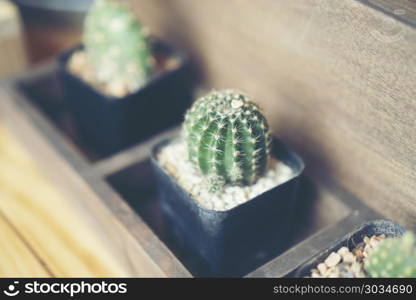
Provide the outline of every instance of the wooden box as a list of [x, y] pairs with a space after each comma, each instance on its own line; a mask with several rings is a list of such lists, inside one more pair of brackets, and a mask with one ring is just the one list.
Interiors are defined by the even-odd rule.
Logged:
[[[168, 1], [142, 0], [135, 2], [143, 13], [141, 18], [157, 35], [188, 49], [200, 71], [202, 86], [221, 88], [238, 88], [249, 93], [265, 108], [275, 133], [306, 158], [307, 175], [303, 180], [293, 244], [285, 252], [246, 276], [274, 277], [289, 276], [297, 268], [333, 243], [367, 222], [382, 217], [368, 206], [410, 229], [415, 227], [416, 214], [414, 177], [416, 134], [416, 105], [414, 101], [416, 76], [416, 32], [414, 28], [414, 4], [410, 1], [334, 1], [247, 1], [204, 1], [178, 0]], [[5, 101], [2, 117], [27, 146], [54, 181], [89, 207], [99, 223], [111, 229], [114, 244], [131, 264], [133, 273], [143, 275], [142, 265], [149, 266], [143, 276], [187, 277], [204, 275], [190, 256], [175, 247], [175, 241], [170, 239], [155, 208], [153, 177], [149, 171], [149, 157], [152, 146], [177, 132], [177, 128], [159, 134], [147, 141], [105, 159], [98, 157], [78, 142], [71, 119], [63, 105], [60, 85], [56, 78], [57, 64], [52, 62], [2, 83], [1, 92]], [[378, 22], [390, 23], [391, 31], [377, 26]]]

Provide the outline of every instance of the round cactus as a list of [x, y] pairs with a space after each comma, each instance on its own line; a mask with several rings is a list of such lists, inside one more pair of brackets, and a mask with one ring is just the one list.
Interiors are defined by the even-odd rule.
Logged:
[[121, 89], [131, 91], [137, 89], [145, 83], [152, 70], [153, 60], [149, 46], [146, 32], [134, 15], [126, 6], [119, 2], [114, 0], [96, 0], [89, 12], [86, 18], [84, 32], [84, 42], [87, 58], [93, 69], [96, 79], [100, 82], [114, 85]]
[[391, 277], [395, 278], [408, 277], [416, 278], [416, 242], [415, 237], [411, 232], [407, 232], [401, 238], [395, 239], [387, 239], [379, 243], [375, 249], [371, 251], [369, 256], [365, 262], [365, 269], [370, 277]]
[[268, 162], [270, 150], [270, 135], [268, 123], [257, 105], [251, 102], [245, 95], [232, 91], [214, 91], [196, 101], [185, 116], [184, 131], [188, 149], [189, 161], [205, 175], [209, 178], [213, 189], [217, 189], [225, 184], [238, 185], [251, 185], [264, 173]]

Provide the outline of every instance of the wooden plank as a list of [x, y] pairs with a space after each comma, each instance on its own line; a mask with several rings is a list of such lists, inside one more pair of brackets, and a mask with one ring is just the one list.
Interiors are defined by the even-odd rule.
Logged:
[[[64, 196], [52, 182], [48, 181], [39, 173], [38, 169], [24, 151], [2, 130], [0, 136], [0, 167], [2, 171], [0, 175], [0, 215], [5, 217], [13, 226], [20, 237], [42, 263], [50, 275], [61, 277], [99, 277], [108, 276], [112, 277], [131, 276], [163, 276], [163, 274], [140, 247], [135, 248], [123, 238], [123, 232], [112, 218], [101, 211], [100, 207], [94, 206], [96, 215], [92, 215], [73, 198]], [[109, 226], [115, 226], [117, 234], [121, 234], [116, 241], [111, 234], [107, 231]], [[107, 225], [100, 224], [97, 220], [102, 213], [107, 220]], [[120, 245], [126, 247], [122, 252], [126, 257], [121, 256], [117, 249]], [[25, 274], [32, 276], [39, 274], [38, 270], [34, 269], [32, 274]], [[9, 253], [2, 252], [2, 256]], [[135, 250], [132, 254], [127, 252]], [[13, 261], [13, 257], [7, 257]]]
[[[304, 156], [306, 160], [308, 174], [325, 183], [333, 183], [342, 187], [365, 202], [380, 213], [411, 228], [416, 228], [415, 174], [416, 160], [415, 150], [416, 140], [416, 103], [413, 98], [416, 93], [416, 30], [410, 23], [415, 5], [414, 1], [407, 1], [409, 18], [406, 23], [366, 4], [353, 0], [340, 1], [324, 0], [279, 1], [267, 0], [194, 1], [190, 0], [140, 0], [134, 2], [138, 16], [155, 34], [191, 53], [206, 85], [218, 88], [238, 88], [253, 96], [265, 110], [271, 122], [274, 132]], [[380, 1], [372, 1], [372, 5], [382, 5]]]
[[356, 210], [343, 219], [335, 225], [326, 227], [317, 233], [307, 239], [303, 240], [288, 251], [249, 274], [245, 277], [261, 277], [278, 278], [287, 276], [287, 275], [317, 254], [327, 249], [329, 245], [335, 244], [338, 240], [334, 240], [334, 237], [340, 238], [351, 232], [367, 220], [369, 216], [374, 217], [371, 212], [364, 210]]
[[[0, 233], [2, 238], [0, 240], [0, 277], [49, 277], [52, 275], [46, 267], [42, 263], [37, 256], [22, 238], [9, 221], [2, 216], [0, 216]], [[0, 199], [5, 199], [2, 190], [0, 190]]]
[[[367, 207], [359, 200], [344, 190], [338, 188], [333, 185], [327, 186], [317, 185], [315, 196], [309, 196], [316, 199], [321, 203], [315, 207], [322, 210], [320, 213], [314, 212], [304, 205], [302, 209], [306, 210], [305, 217], [311, 214], [317, 214], [317, 221], [324, 223], [318, 231], [310, 231], [310, 234], [299, 240], [287, 251], [269, 262], [250, 273], [245, 277], [268, 277], [272, 278], [289, 276], [293, 276], [292, 272], [315, 255], [323, 251], [343, 237], [368, 221], [373, 220], [382, 219], [382, 217]], [[338, 214], [337, 221], [325, 222], [325, 219], [331, 218], [334, 214]], [[338, 204], [348, 206], [347, 210]], [[341, 211], [345, 212], [341, 215]]]
[[[45, 170], [45, 174], [49, 175], [49, 179], [61, 189], [74, 205], [79, 207], [83, 215], [92, 223], [87, 226], [97, 230], [96, 235], [103, 239], [102, 248], [112, 253], [112, 257], [117, 258], [127, 271], [127, 275], [132, 276], [158, 277], [163, 276], [189, 276], [186, 270], [144, 223], [106, 184], [102, 179], [97, 179], [97, 174], [90, 170], [86, 162], [81, 159], [67, 143], [42, 118], [30, 105], [26, 107], [24, 102], [19, 101], [19, 96], [6, 92], [1, 95], [7, 103], [3, 110], [3, 116], [6, 122], [30, 150], [32, 155], [36, 156], [38, 162]], [[56, 148], [52, 147], [43, 135], [52, 136], [52, 143]], [[22, 115], [20, 108], [26, 111]], [[15, 106], [22, 105], [18, 110]], [[10, 98], [12, 94], [17, 98]], [[66, 160], [72, 160], [71, 164]]]

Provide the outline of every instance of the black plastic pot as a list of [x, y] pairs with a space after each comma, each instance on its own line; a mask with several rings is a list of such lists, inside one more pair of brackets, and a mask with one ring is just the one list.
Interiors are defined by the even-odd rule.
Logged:
[[156, 156], [160, 148], [168, 144], [171, 139], [161, 143], [155, 147], [152, 156], [152, 162], [157, 180], [162, 213], [170, 231], [176, 236], [183, 248], [206, 264], [206, 273], [201, 276], [241, 276], [245, 274], [278, 255], [290, 242], [292, 223], [299, 178], [304, 168], [304, 164], [301, 158], [281, 143], [276, 140], [274, 147], [274, 156], [288, 165], [292, 169], [294, 174], [293, 178], [238, 206], [226, 211], [220, 211], [210, 210], [202, 207], [184, 190], [176, 182], [158, 162]]
[[311, 270], [315, 268], [319, 263], [323, 262], [330, 253], [338, 250], [342, 247], [347, 247], [351, 250], [355, 248], [359, 243], [363, 242], [364, 237], [366, 236], [370, 237], [374, 235], [379, 235], [384, 234], [388, 237], [400, 237], [405, 231], [405, 229], [399, 225], [388, 220], [384, 220], [380, 219], [367, 222], [358, 227], [356, 230], [345, 236], [341, 239], [337, 241], [327, 249], [323, 252], [319, 253], [313, 258], [293, 272], [290, 277], [305, 277], [311, 275]]
[[31, 63], [38, 63], [54, 56], [62, 51], [79, 43], [81, 39], [81, 33], [85, 15], [93, 1], [94, 0], [10, 0], [17, 5], [22, 20], [27, 52]]
[[103, 94], [67, 70], [67, 63], [72, 53], [83, 46], [79, 46], [63, 54], [59, 59], [59, 67], [65, 93], [64, 97], [76, 123], [80, 137], [95, 151], [103, 156], [109, 155], [143, 140], [158, 132], [181, 122], [184, 114], [191, 101], [192, 95], [192, 87], [188, 72], [188, 62], [185, 56], [167, 45], [160, 42], [152, 42], [153, 54], [157, 57], [164, 59], [175, 59], [178, 64], [175, 68], [163, 71], [151, 78], [148, 83], [137, 91], [122, 98], [113, 98]]

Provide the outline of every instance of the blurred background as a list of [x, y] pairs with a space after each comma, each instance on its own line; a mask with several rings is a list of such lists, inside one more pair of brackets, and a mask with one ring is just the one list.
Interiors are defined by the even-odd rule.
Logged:
[[37, 1], [27, 0], [11, 0], [7, 1], [2, 1], [4, 7], [8, 7], [9, 20], [16, 8], [20, 14], [14, 22], [19, 22], [19, 16], [21, 21], [21, 26], [25, 39], [25, 47], [29, 63], [38, 63], [47, 59], [66, 49], [79, 43], [81, 38], [83, 19], [87, 10], [93, 1], [89, 0], [58, 1], [54, 0], [41, 0]]

